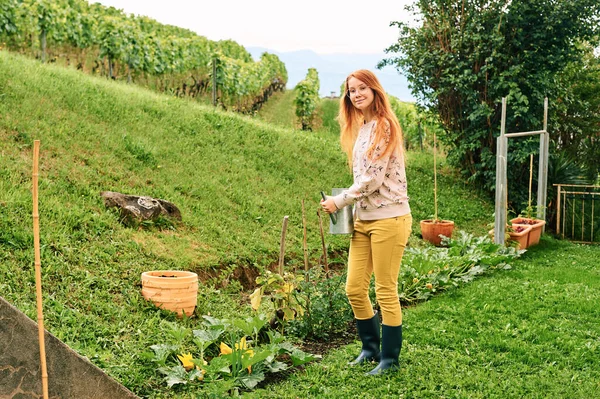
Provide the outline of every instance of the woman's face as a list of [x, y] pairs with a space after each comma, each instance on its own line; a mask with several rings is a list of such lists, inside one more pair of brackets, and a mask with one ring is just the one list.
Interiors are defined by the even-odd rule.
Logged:
[[374, 93], [372, 89], [360, 80], [354, 77], [350, 77], [348, 81], [348, 94], [353, 105], [358, 109], [362, 111], [369, 108], [373, 102], [374, 98]]

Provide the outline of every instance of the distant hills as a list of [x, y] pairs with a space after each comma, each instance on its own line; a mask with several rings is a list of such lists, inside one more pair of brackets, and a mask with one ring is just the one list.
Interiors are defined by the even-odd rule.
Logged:
[[281, 61], [285, 63], [288, 74], [288, 81], [287, 88], [291, 89], [306, 76], [308, 68], [313, 67], [318, 71], [320, 83], [320, 95], [323, 97], [330, 96], [333, 91], [335, 96], [339, 96], [340, 86], [348, 74], [357, 69], [370, 69], [376, 74], [387, 92], [403, 101], [414, 102], [415, 100], [410, 91], [407, 79], [392, 67], [388, 66], [381, 70], [376, 69], [377, 62], [387, 57], [385, 53], [377, 54], [318, 54], [309, 50], [304, 50], [288, 52], [281, 52], [259, 47], [245, 47], [251, 53], [255, 60], [259, 59], [261, 54], [265, 52], [277, 55]]

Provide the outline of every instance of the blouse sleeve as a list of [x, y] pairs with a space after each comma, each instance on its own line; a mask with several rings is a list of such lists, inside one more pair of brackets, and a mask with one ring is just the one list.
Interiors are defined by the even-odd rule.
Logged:
[[[362, 166], [358, 169], [362, 172], [354, 176], [354, 182], [351, 187], [333, 198], [336, 206], [340, 209], [370, 195], [382, 186], [389, 161], [392, 155], [393, 151], [381, 157], [388, 147], [390, 139], [390, 130], [388, 125], [382, 138], [378, 142], [371, 157], [365, 151], [360, 158], [356, 159], [355, 162], [360, 162]], [[367, 145], [368, 149], [372, 143], [371, 141]]]

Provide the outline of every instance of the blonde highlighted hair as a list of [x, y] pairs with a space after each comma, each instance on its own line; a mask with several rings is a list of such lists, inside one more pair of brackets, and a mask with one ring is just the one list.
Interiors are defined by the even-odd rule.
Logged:
[[389, 126], [389, 140], [388, 145], [384, 153], [380, 154], [375, 160], [388, 155], [396, 149], [400, 155], [403, 148], [403, 133], [401, 127], [397, 118], [391, 107], [389, 100], [380, 82], [372, 71], [361, 69], [351, 73], [346, 79], [344, 86], [344, 94], [341, 98], [338, 119], [341, 128], [340, 139], [341, 146], [348, 158], [349, 165], [351, 165], [353, 148], [361, 125], [365, 122], [363, 113], [354, 106], [349, 96], [348, 81], [353, 77], [361, 81], [373, 91], [374, 97], [371, 107], [377, 121], [374, 140], [367, 152], [370, 157], [372, 157], [376, 144], [383, 140], [386, 136], [386, 130]]

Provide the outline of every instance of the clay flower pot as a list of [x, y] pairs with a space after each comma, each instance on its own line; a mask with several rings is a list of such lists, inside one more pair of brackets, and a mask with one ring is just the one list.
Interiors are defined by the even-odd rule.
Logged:
[[[517, 242], [517, 249], [526, 249], [529, 245], [529, 240], [530, 242], [529, 235], [532, 230], [531, 226], [521, 225], [514, 225], [511, 227], [507, 227], [506, 231], [509, 236], [508, 240]], [[492, 238], [494, 237], [494, 230], [490, 230], [489, 233]]]
[[184, 312], [189, 318], [194, 312], [197, 301], [198, 283], [198, 278], [197, 274], [189, 271], [165, 270], [143, 272], [141, 276], [142, 284], [142, 294], [145, 299], [153, 302], [157, 307], [177, 313], [178, 317], [182, 317]]
[[442, 235], [447, 237], [451, 237], [455, 225], [453, 221], [445, 220], [435, 220], [431, 219], [429, 220], [421, 220], [420, 223], [421, 231], [423, 239], [427, 240], [436, 246], [440, 246], [442, 238], [439, 236]]
[[530, 246], [538, 244], [542, 233], [542, 229], [546, 222], [545, 220], [537, 219], [522, 217], [518, 217], [510, 220], [511, 224], [514, 226], [520, 225], [523, 226], [530, 226], [531, 230], [529, 236], [528, 246]]

